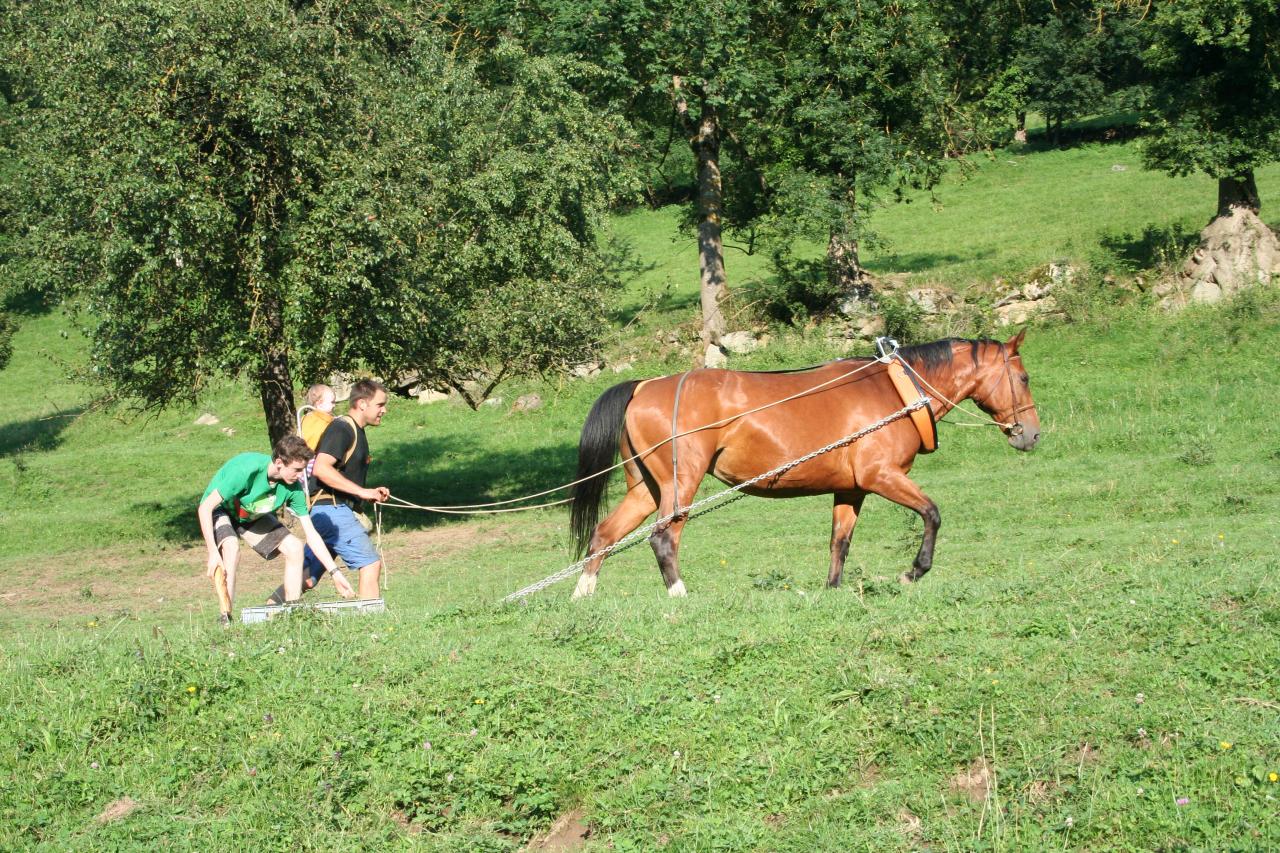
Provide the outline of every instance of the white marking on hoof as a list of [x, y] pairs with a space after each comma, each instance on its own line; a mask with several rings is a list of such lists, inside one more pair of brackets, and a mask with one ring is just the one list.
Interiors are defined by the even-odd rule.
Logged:
[[595, 592], [597, 580], [597, 576], [593, 575], [581, 574], [578, 580], [572, 599], [578, 599], [591, 596]]
[[687, 591], [683, 583], [682, 579], [678, 579], [675, 583], [668, 587], [668, 593], [670, 597], [687, 597]]
[[908, 585], [914, 583], [914, 580], [911, 578], [909, 573], [905, 572], [898, 576], [898, 579], [901, 584]]

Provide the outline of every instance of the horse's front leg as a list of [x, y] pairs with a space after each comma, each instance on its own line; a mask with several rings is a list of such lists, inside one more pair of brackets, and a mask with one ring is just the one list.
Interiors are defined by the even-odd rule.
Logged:
[[878, 475], [873, 483], [863, 483], [865, 487], [893, 502], [916, 511], [924, 521], [924, 532], [921, 546], [913, 563], [912, 569], [898, 577], [904, 584], [918, 580], [931, 569], [937, 533], [940, 526], [940, 514], [936, 505], [902, 471], [892, 470]]
[[859, 490], [851, 492], [837, 492], [834, 496], [833, 518], [831, 542], [831, 561], [827, 583], [828, 587], [834, 588], [840, 585], [852, 534], [858, 518], [866, 493]]

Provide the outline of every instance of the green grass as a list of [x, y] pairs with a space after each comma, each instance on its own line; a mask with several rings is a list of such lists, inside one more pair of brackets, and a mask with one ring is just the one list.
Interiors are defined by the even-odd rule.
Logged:
[[[1098, 322], [1031, 329], [1024, 350], [1045, 432], [1034, 454], [1015, 454], [994, 430], [943, 427], [941, 451], [918, 460], [913, 474], [944, 517], [933, 573], [909, 589], [895, 583], [918, 546], [919, 520], [878, 498], [868, 501], [853, 542], [845, 588], [825, 590], [830, 500], [744, 501], [690, 523], [680, 556], [690, 598], [667, 599], [649, 550], [642, 546], [607, 561], [595, 599], [571, 604], [567, 582], [513, 608], [498, 598], [571, 562], [560, 510], [469, 521], [388, 512], [389, 614], [335, 620], [309, 616], [219, 631], [192, 518], [206, 478], [232, 453], [263, 446], [262, 417], [247, 390], [227, 386], [200, 408], [134, 421], [99, 411], [73, 416], [91, 394], [62, 378], [83, 347], [57, 314], [28, 319], [0, 385], [8, 404], [0, 431], [0, 564], [6, 613], [0, 637], [0, 849], [355, 849], [518, 850], [561, 815], [580, 810], [592, 850], [1275, 849], [1280, 843], [1280, 746], [1279, 431], [1273, 354], [1280, 348], [1280, 301], [1269, 291], [1222, 307], [1168, 316], [1123, 309]], [[376, 478], [420, 503], [461, 503], [533, 492], [570, 478], [579, 426], [592, 401], [617, 375], [583, 381], [509, 386], [498, 408], [397, 401], [372, 438]], [[818, 333], [789, 339], [741, 361], [746, 368], [804, 364], [834, 355]], [[255, 603], [278, 583], [278, 566], [247, 564], [238, 605]], [[638, 229], [657, 276], [664, 265], [658, 214]], [[543, 409], [515, 414], [508, 404], [527, 389], [543, 395]], [[677, 369], [660, 351], [630, 376]], [[115, 821], [98, 817], [127, 796], [134, 810]], [[192, 425], [202, 409], [223, 419], [216, 428]]]
[[[1280, 402], [1265, 355], [1280, 345], [1277, 305], [1257, 302], [1176, 317], [1119, 316], [1106, 325], [1032, 330], [1026, 352], [1047, 435], [1034, 455], [1014, 454], [991, 430], [944, 430], [942, 451], [919, 462], [915, 476], [942, 508], [944, 523], [934, 572], [910, 590], [892, 581], [914, 552], [919, 523], [899, 509], [873, 499], [858, 527], [846, 588], [824, 590], [828, 504], [824, 499], [743, 502], [693, 523], [681, 554], [691, 598], [666, 600], [648, 549], [638, 548], [607, 562], [595, 600], [570, 604], [566, 584], [514, 609], [494, 606], [500, 596], [569, 562], [557, 513], [453, 526], [470, 532], [459, 545], [393, 570], [388, 617], [340, 620], [306, 619], [220, 633], [203, 584], [192, 611], [140, 601], [126, 614], [51, 614], [35, 610], [5, 622], [0, 846], [352, 847], [421, 845], [433, 849], [514, 849], [565, 811], [581, 807], [597, 848], [790, 850], [937, 847], [960, 849], [1271, 847], [1276, 841], [1280, 730], [1275, 726], [1280, 594], [1276, 589], [1279, 431], [1269, 414]], [[188, 515], [206, 475], [237, 441], [188, 435], [189, 412], [143, 427], [92, 415], [64, 429], [58, 446], [25, 454], [34, 484], [46, 470], [61, 485], [34, 502], [49, 524], [5, 523], [6, 575], [12, 585], [46, 545], [92, 588], [94, 536], [111, 529], [144, 559], [170, 541], [137, 497], [149, 493]], [[569, 471], [576, 420], [605, 382], [567, 386], [547, 409], [522, 416], [400, 403], [373, 441], [394, 490], [416, 498], [468, 498], [547, 485]], [[79, 470], [88, 481], [128, 464], [106, 497], [63, 491], [61, 478]], [[973, 800], [955, 780], [986, 765], [997, 784]], [[126, 795], [140, 805], [128, 818], [101, 825], [95, 816]], [[395, 516], [387, 539], [410, 537], [423, 519]], [[223, 410], [253, 445], [253, 417]], [[253, 596], [275, 583], [265, 572], [246, 581]], [[199, 550], [178, 563], [199, 574]]]
[[[1215, 213], [1217, 182], [1203, 175], [1176, 178], [1142, 169], [1136, 142], [1090, 143], [1062, 150], [1040, 151], [1021, 145], [971, 159], [972, 169], [953, 168], [935, 192], [910, 195], [907, 203], [885, 205], [872, 217], [871, 226], [885, 245], [864, 251], [863, 260], [874, 275], [905, 274], [916, 284], [936, 283], [962, 290], [998, 277], [1010, 280], [1046, 263], [1063, 260], [1129, 272], [1167, 261], [1166, 249], [1182, 250]], [[642, 258], [642, 270], [630, 278], [619, 314], [626, 320], [641, 306], [650, 306], [651, 328], [673, 320], [692, 321], [697, 317], [699, 279], [694, 235], [678, 230], [679, 214], [675, 207], [656, 211], [638, 211], [617, 221], [615, 231]], [[766, 257], [746, 254], [731, 234], [726, 239], [725, 265], [731, 289], [750, 291], [752, 283], [771, 274]], [[1266, 218], [1268, 206], [1280, 197], [1280, 163], [1258, 170], [1257, 179]], [[751, 313], [742, 299], [737, 323], [749, 325]]]

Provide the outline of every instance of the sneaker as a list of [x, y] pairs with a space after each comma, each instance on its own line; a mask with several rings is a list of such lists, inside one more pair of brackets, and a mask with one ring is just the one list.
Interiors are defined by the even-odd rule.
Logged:
[[223, 627], [230, 627], [231, 623], [231, 613], [221, 613], [219, 616], [219, 625]]

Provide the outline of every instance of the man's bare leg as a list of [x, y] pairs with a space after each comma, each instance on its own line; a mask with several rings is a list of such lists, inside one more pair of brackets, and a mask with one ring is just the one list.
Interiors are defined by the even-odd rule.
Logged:
[[382, 565], [381, 561], [377, 561], [359, 569], [358, 598], [364, 600], [380, 598], [379, 582]]
[[302, 582], [304, 558], [304, 545], [299, 539], [290, 535], [285, 538], [278, 549], [285, 560], [284, 587], [285, 602], [293, 602], [299, 600], [302, 594]]

